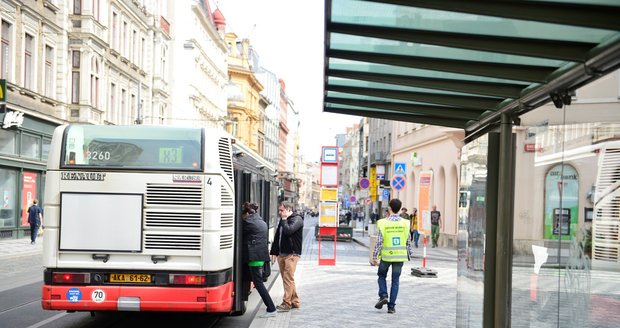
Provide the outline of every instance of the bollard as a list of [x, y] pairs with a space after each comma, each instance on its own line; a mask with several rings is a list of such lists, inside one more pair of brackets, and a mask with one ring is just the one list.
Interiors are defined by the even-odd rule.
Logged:
[[436, 271], [432, 269], [426, 268], [426, 259], [427, 239], [426, 235], [424, 235], [423, 240], [423, 254], [422, 267], [415, 267], [411, 269], [411, 275], [424, 278], [437, 278], [437, 271]]
[[427, 239], [426, 234], [423, 239], [423, 258], [422, 267], [425, 268], [426, 268], [426, 253]]

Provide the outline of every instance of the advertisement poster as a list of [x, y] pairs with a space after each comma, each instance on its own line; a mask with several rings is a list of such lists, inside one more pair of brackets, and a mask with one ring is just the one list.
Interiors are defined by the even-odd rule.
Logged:
[[431, 171], [421, 171], [419, 178], [420, 179], [419, 186], [419, 216], [419, 225], [421, 225], [419, 232], [430, 236], [431, 225], [430, 221], [431, 199], [431, 188], [432, 184], [433, 172]]
[[28, 225], [28, 215], [27, 211], [28, 207], [32, 204], [32, 202], [36, 197], [37, 185], [37, 178], [38, 174], [33, 172], [24, 172], [23, 175], [22, 203], [22, 216], [21, 225], [23, 226]]
[[571, 165], [560, 164], [553, 167], [547, 174], [545, 178], [544, 236], [545, 239], [556, 240], [570, 240], [572, 236], [576, 235], [578, 224], [578, 179], [578, 175], [576, 171]]

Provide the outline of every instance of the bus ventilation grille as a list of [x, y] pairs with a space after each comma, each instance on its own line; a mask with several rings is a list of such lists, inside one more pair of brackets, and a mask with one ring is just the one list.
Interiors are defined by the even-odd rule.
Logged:
[[221, 235], [220, 238], [220, 249], [229, 249], [233, 247], [233, 235], [231, 234], [227, 235]]
[[195, 228], [200, 229], [201, 227], [202, 218], [201, 213], [175, 212], [147, 211], [145, 214], [147, 227], [187, 228]]
[[231, 184], [233, 184], [233, 170], [232, 155], [232, 151], [231, 142], [229, 138], [220, 138], [218, 146], [219, 146], [219, 153], [220, 165], [230, 180]]
[[222, 185], [221, 188], [221, 206], [228, 206], [232, 207], [234, 203], [233, 202], [233, 198], [231, 193]]
[[200, 250], [201, 244], [201, 239], [200, 235], [175, 235], [153, 234], [145, 234], [145, 249], [183, 250]]
[[231, 213], [222, 213], [221, 216], [221, 228], [228, 228], [233, 227], [233, 214]]
[[201, 206], [203, 197], [203, 188], [202, 184], [164, 184], [148, 183], [146, 187], [146, 205], [162, 205]]

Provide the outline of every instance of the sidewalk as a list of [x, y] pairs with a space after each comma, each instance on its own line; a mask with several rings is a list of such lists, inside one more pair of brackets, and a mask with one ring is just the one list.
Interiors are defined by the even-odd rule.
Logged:
[[[438, 271], [437, 278], [419, 278], [411, 275], [411, 268], [421, 266], [422, 248], [414, 249], [414, 259], [404, 265], [400, 281], [400, 287], [395, 314], [387, 314], [387, 306], [381, 310], [375, 309], [374, 305], [378, 298], [377, 275], [377, 268], [369, 265], [369, 236], [358, 229], [354, 229], [354, 242], [337, 242], [335, 266], [318, 266], [318, 243], [313, 237], [316, 218], [306, 217], [303, 254], [297, 268], [296, 276], [297, 288], [302, 304], [301, 309], [278, 314], [275, 318], [254, 318], [251, 328], [292, 327], [380, 327], [389, 325], [395, 327], [454, 327], [456, 315], [456, 250], [440, 248], [427, 249], [427, 267]], [[276, 304], [281, 303], [283, 292], [281, 278], [277, 279], [269, 293]], [[326, 241], [321, 244], [321, 258], [333, 253], [333, 241]], [[256, 314], [262, 314], [266, 309], [262, 303]], [[392, 278], [388, 277], [388, 287]]]
[[12, 239], [0, 240], [0, 261], [32, 255], [42, 254], [43, 236], [41, 236], [36, 239], [36, 245], [30, 245], [30, 238]]

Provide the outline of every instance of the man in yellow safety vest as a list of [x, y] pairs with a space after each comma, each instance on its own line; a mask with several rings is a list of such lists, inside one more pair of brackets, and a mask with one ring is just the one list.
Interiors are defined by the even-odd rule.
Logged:
[[[404, 262], [410, 260], [412, 252], [409, 235], [410, 221], [399, 216], [398, 213], [401, 208], [402, 204], [401, 200], [394, 198], [389, 203], [389, 210], [390, 216], [386, 219], [377, 221], [378, 231], [375, 247], [373, 254], [373, 265], [379, 265], [378, 272], [379, 300], [374, 307], [381, 310], [386, 303], [388, 306], [388, 313], [395, 313], [395, 304], [399, 288], [399, 280]], [[386, 278], [390, 265], [392, 268], [392, 274], [391, 289], [388, 297]]]

